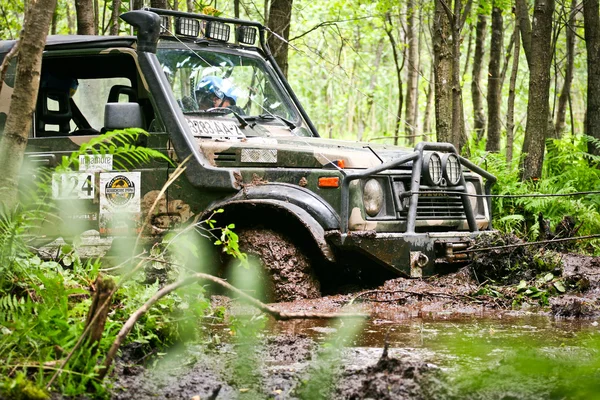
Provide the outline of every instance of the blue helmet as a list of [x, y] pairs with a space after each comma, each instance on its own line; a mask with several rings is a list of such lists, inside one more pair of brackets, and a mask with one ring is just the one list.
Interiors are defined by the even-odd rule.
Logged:
[[207, 94], [212, 94], [223, 100], [225, 98], [232, 100], [232, 104], [236, 104], [237, 98], [236, 89], [229, 80], [225, 80], [216, 76], [204, 76], [198, 83], [196, 87], [196, 95], [197, 101], [204, 97]]

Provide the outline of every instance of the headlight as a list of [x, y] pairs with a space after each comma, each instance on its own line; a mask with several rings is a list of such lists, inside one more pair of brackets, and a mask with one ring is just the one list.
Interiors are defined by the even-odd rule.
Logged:
[[461, 165], [458, 156], [449, 152], [448, 154], [445, 154], [442, 160], [444, 175], [447, 181], [448, 185], [455, 186], [460, 182], [461, 174]]
[[442, 161], [440, 156], [436, 153], [423, 153], [423, 164], [424, 176], [427, 181], [430, 185], [439, 185], [442, 177]]
[[383, 190], [380, 183], [375, 179], [371, 179], [364, 184], [363, 193], [363, 201], [366, 213], [371, 217], [374, 217], [379, 214], [383, 205], [384, 197]]
[[[474, 214], [476, 217], [479, 213], [478, 207], [479, 201], [478, 203], [478, 198], [473, 196], [469, 196], [469, 198], [470, 204]], [[466, 182], [467, 193], [471, 195], [475, 195], [477, 194], [477, 190], [475, 186], [472, 182], [468, 181], [470, 182]]]

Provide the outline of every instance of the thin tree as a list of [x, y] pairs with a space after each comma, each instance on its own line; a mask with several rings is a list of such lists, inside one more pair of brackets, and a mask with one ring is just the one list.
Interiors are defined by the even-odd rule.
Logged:
[[[22, 164], [29, 133], [39, 87], [42, 55], [51, 21], [56, 5], [57, 0], [31, 0], [27, 11], [21, 36], [17, 44], [18, 52], [14, 89], [3, 135], [0, 141], [0, 191], [0, 202], [11, 210], [17, 203], [18, 177]], [[5, 85], [4, 90], [8, 90]]]
[[483, 102], [483, 92], [481, 88], [481, 79], [483, 60], [485, 49], [485, 40], [487, 29], [487, 17], [484, 13], [484, 0], [479, 3], [479, 9], [477, 17], [476, 31], [475, 48], [472, 71], [471, 95], [473, 104], [474, 122], [474, 130], [477, 143], [482, 140], [485, 132], [486, 120], [486, 115]]
[[415, 142], [416, 128], [417, 97], [418, 95], [418, 55], [419, 50], [418, 46], [417, 15], [418, 8], [414, 0], [408, 0], [407, 7], [407, 19], [406, 42], [408, 47], [407, 58], [407, 81], [406, 94], [405, 117], [405, 134], [407, 135], [409, 144], [413, 146]]
[[119, 25], [120, 19], [119, 17], [121, 4], [121, 0], [113, 0], [113, 7], [111, 15], [110, 30], [110, 35], [118, 35], [119, 33]]
[[[600, 140], [600, 15], [599, 0], [587, 0], [583, 2], [584, 26], [587, 55], [588, 84], [587, 93], [586, 133], [596, 139]], [[588, 151], [592, 154], [596, 155], [600, 155], [600, 146], [597, 144], [589, 143]]]
[[486, 145], [486, 151], [493, 152], [500, 152], [500, 146], [501, 124], [500, 114], [502, 81], [501, 83], [501, 63], [503, 44], [503, 31], [504, 31], [502, 11], [495, 0], [492, 7], [492, 32], [490, 44], [490, 58], [488, 70], [488, 91], [487, 95], [488, 111], [488, 135]]
[[[288, 42], [292, 11], [293, 0], [272, 0], [270, 5], [268, 21], [268, 27], [274, 34], [269, 35], [268, 40], [268, 45], [273, 54], [274, 57], [284, 76], [287, 77], [288, 65]], [[276, 35], [280, 36], [281, 38], [277, 37]]]
[[566, 61], [564, 82], [562, 88], [559, 98], [556, 120], [555, 129], [554, 128], [557, 138], [561, 136], [565, 126], [567, 104], [569, 101], [574, 68], [575, 38], [575, 23], [577, 11], [577, 0], [572, 0], [566, 30]]
[[398, 105], [394, 130], [394, 144], [398, 145], [398, 135], [400, 126], [402, 122], [403, 96], [402, 71], [404, 64], [404, 56], [401, 61], [396, 40], [392, 32], [393, 27], [392, 23], [391, 14], [387, 12], [384, 18], [384, 29], [387, 35], [391, 45], [395, 68], [398, 87]]
[[94, 5], [93, 0], [75, 0], [75, 4], [77, 20], [77, 35], [94, 35], [96, 32], [95, 18], [94, 11]]
[[545, 142], [548, 130], [550, 74], [550, 69], [552, 57], [552, 49], [551, 45], [554, 4], [554, 0], [535, 0], [533, 15], [533, 24], [530, 20], [526, 0], [516, 0], [516, 9], [523, 47], [530, 71], [526, 129], [522, 151], [521, 180], [537, 179], [541, 176], [545, 149]]
[[520, 43], [519, 26], [515, 22], [514, 35], [514, 49], [509, 88], [509, 94], [507, 102], [507, 120], [506, 127], [507, 131], [506, 158], [508, 166], [512, 163], [514, 142], [514, 108], [516, 93], [516, 82], [518, 74], [519, 65], [520, 49], [521, 48]]

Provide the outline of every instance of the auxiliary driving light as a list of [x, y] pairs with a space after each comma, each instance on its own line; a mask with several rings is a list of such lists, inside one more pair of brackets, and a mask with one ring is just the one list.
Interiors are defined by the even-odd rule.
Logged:
[[249, 45], [253, 45], [256, 40], [256, 29], [252, 27], [246, 26], [240, 26], [236, 28], [236, 38], [238, 42]]
[[205, 37], [212, 39], [226, 42], [229, 41], [230, 33], [230, 26], [220, 22], [212, 21], [207, 21], [205, 32]]
[[442, 160], [442, 165], [444, 173], [444, 177], [446, 178], [448, 185], [454, 186], [459, 184], [461, 177], [461, 166], [460, 161], [457, 155], [452, 153], [448, 153], [443, 155]]
[[384, 196], [383, 189], [380, 183], [375, 179], [369, 179], [365, 184], [363, 190], [363, 202], [366, 213], [371, 217], [374, 217], [378, 215], [383, 205]]
[[441, 158], [439, 154], [434, 152], [430, 152], [426, 153], [423, 153], [423, 174], [427, 182], [431, 185], [439, 185], [441, 181], [442, 177], [442, 162]]
[[195, 19], [185, 18], [176, 18], [176, 34], [179, 35], [191, 37], [198, 37], [200, 30], [200, 21]]

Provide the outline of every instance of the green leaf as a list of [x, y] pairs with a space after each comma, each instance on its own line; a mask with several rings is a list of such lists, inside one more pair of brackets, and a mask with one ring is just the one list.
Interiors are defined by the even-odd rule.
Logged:
[[525, 280], [521, 280], [518, 285], [517, 287], [517, 291], [519, 292], [525, 290], [527, 287], [527, 282]]
[[566, 291], [566, 290], [562, 282], [560, 281], [556, 281], [552, 283], [554, 284], [553, 285], [556, 289], [558, 291], [561, 293], [565, 293]]
[[543, 281], [546, 282], [548, 282], [552, 280], [553, 278], [554, 280], [554, 275], [551, 273], [546, 274], [543, 278]]

